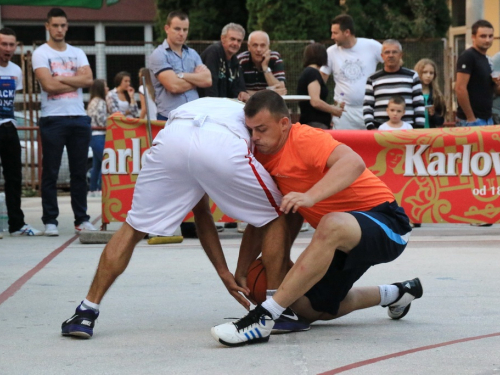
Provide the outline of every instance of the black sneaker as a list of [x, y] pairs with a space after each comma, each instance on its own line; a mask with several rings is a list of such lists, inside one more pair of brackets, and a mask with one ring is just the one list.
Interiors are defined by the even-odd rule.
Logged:
[[275, 320], [275, 324], [272, 330], [272, 334], [278, 334], [285, 333], [306, 331], [310, 330], [310, 323], [303, 318], [299, 316], [291, 309], [287, 308], [278, 319]]
[[248, 344], [265, 342], [269, 341], [269, 337], [274, 323], [271, 314], [259, 304], [255, 309], [250, 311], [246, 316], [234, 322], [228, 322], [211, 328], [211, 333], [215, 340], [224, 345], [232, 347]]
[[74, 315], [69, 319], [63, 322], [61, 327], [63, 336], [74, 336], [87, 339], [93, 337], [93, 330], [95, 323], [95, 321], [98, 317], [99, 313], [91, 309], [82, 310], [79, 305], [76, 310]]
[[411, 302], [415, 299], [421, 298], [423, 294], [423, 289], [419, 277], [414, 279], [405, 281], [400, 283], [396, 283], [392, 284], [397, 286], [399, 290], [399, 296], [397, 300], [388, 305], [382, 307], [388, 307], [388, 314], [390, 318], [397, 320], [403, 318], [408, 312], [411, 306]]

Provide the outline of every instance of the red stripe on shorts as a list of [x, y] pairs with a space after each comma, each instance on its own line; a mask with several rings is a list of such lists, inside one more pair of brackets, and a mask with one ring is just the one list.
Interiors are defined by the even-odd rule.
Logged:
[[269, 201], [269, 202], [276, 211], [278, 215], [281, 215], [282, 213], [275, 200], [273, 196], [259, 174], [253, 163], [253, 159], [250, 155], [250, 149], [249, 151], [249, 155], [244, 156], [249, 159], [249, 164], [253, 170], [254, 174], [265, 193]]

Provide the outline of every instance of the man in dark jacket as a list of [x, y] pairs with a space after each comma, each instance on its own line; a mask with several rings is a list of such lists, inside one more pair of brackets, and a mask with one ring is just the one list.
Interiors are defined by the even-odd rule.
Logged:
[[201, 57], [204, 64], [208, 67], [211, 72], [212, 78], [212, 86], [207, 88], [198, 88], [200, 97], [210, 96], [211, 97], [219, 97], [236, 98], [241, 101], [245, 101], [250, 97], [246, 91], [242, 71], [236, 55], [240, 48], [245, 35], [245, 30], [241, 25], [233, 23], [228, 23], [222, 30], [221, 37], [221, 41], [210, 46], [202, 52]]

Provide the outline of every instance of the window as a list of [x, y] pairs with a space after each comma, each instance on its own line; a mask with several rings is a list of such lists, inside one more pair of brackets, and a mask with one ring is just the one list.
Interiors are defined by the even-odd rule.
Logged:
[[35, 42], [46, 42], [46, 31], [43, 25], [38, 26], [20, 25], [11, 25], [5, 24], [4, 27], [8, 27], [15, 31], [17, 36], [17, 40], [26, 46], [31, 46]]
[[138, 73], [140, 68], [145, 66], [145, 60], [144, 55], [107, 55], [106, 58], [107, 73], [106, 71], [107, 78], [107, 82], [110, 89], [115, 89], [114, 78], [117, 73], [121, 71], [128, 71], [131, 75], [131, 84], [137, 91], [139, 84]]
[[106, 41], [112, 42], [119, 41], [124, 42], [135, 41], [139, 41], [144, 42], [144, 27], [140, 26], [129, 26], [125, 27], [121, 26], [105, 26]]
[[452, 3], [452, 27], [463, 26], [467, 25], [466, 24], [466, 0], [453, 0]]
[[76, 26], [70, 24], [66, 35], [65, 40], [70, 43], [75, 44], [74, 42], [95, 42], [95, 26]]

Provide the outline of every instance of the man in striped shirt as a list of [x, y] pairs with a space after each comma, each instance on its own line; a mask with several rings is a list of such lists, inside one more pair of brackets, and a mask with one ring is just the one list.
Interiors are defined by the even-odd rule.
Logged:
[[365, 125], [368, 130], [376, 129], [383, 123], [389, 120], [386, 110], [389, 100], [393, 96], [398, 95], [404, 98], [406, 105], [405, 113], [401, 121], [409, 123], [415, 128], [423, 128], [425, 123], [425, 114], [424, 99], [422, 93], [422, 88], [418, 73], [410, 69], [402, 67], [402, 46], [397, 40], [389, 39], [382, 44], [382, 58], [384, 62], [384, 68], [374, 73], [367, 79], [363, 108], [363, 114]]
[[247, 92], [251, 95], [258, 91], [266, 89], [271, 89], [282, 95], [286, 95], [284, 64], [279, 53], [269, 49], [270, 45], [270, 40], [268, 34], [263, 31], [253, 31], [248, 38], [248, 51], [242, 53], [237, 56], [243, 71]]

